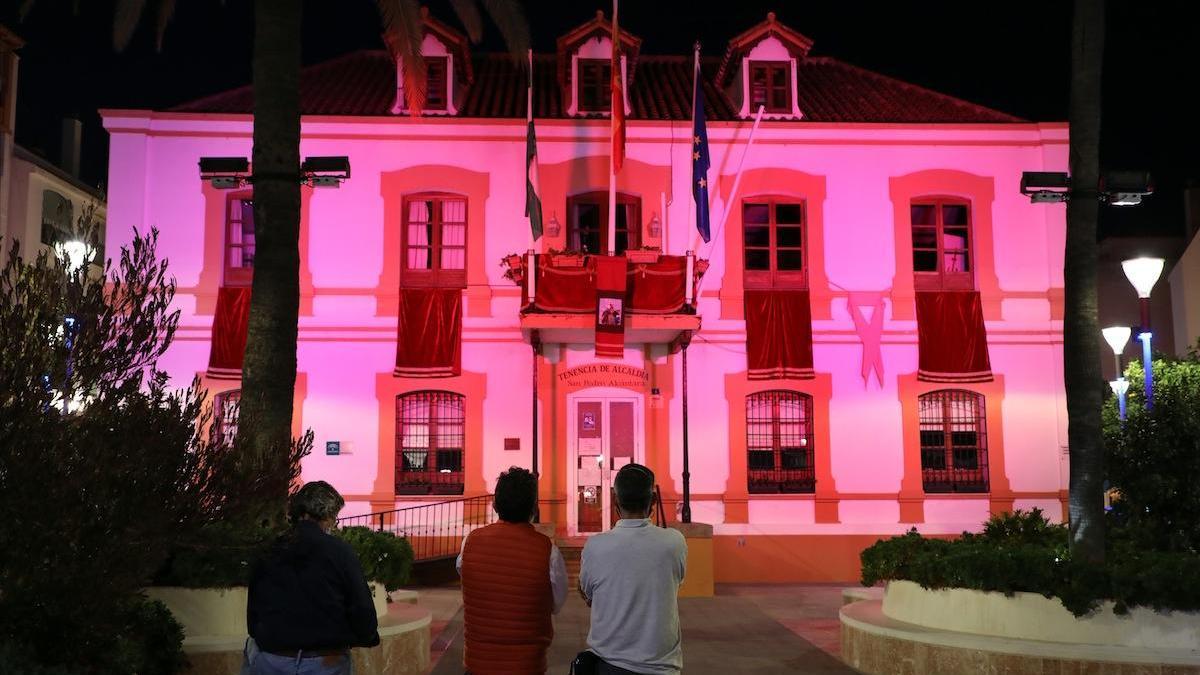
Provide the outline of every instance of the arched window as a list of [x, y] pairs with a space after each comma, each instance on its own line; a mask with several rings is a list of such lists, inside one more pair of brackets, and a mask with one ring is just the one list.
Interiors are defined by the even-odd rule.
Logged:
[[232, 445], [237, 436], [240, 404], [240, 390], [229, 390], [214, 396], [213, 401], [215, 433], [215, 439], [225, 445]]
[[463, 395], [442, 391], [421, 391], [398, 396], [396, 421], [396, 494], [462, 494], [464, 489], [463, 464], [465, 415]]
[[966, 390], [938, 390], [919, 397], [919, 415], [922, 475], [924, 490], [929, 493], [981, 493], [989, 490], [985, 409], [985, 400], [982, 395]]
[[59, 193], [52, 190], [43, 190], [41, 230], [41, 240], [43, 244], [50, 245], [71, 240], [74, 229], [74, 220], [73, 205], [71, 201]]
[[815, 491], [814, 445], [812, 416], [813, 404], [810, 396], [791, 391], [773, 390], [749, 395], [746, 400], [746, 411], [748, 490], [750, 494], [773, 493], [811, 493]]
[[431, 193], [406, 197], [404, 201], [403, 254], [402, 282], [404, 286], [464, 287], [466, 282], [467, 201], [461, 196]]
[[240, 192], [229, 195], [227, 199], [225, 238], [225, 253], [224, 280], [226, 286], [248, 286], [252, 284], [256, 245], [253, 200], [252, 194], [248, 192]]
[[914, 279], [914, 290], [974, 290], [973, 271], [973, 259], [969, 205], [963, 200], [935, 198], [920, 198], [910, 204]]
[[[609, 216], [608, 197], [607, 192], [591, 192], [573, 196], [568, 199], [569, 222], [568, 227], [568, 247], [573, 250], [599, 255], [607, 253]], [[640, 198], [618, 192], [615, 225], [615, 246], [617, 255], [623, 254], [627, 249], [637, 249], [641, 243]]]
[[806, 227], [804, 203], [798, 200], [758, 197], [746, 199], [742, 204], [743, 220], [744, 286], [748, 289], [807, 289], [806, 278], [805, 239]]

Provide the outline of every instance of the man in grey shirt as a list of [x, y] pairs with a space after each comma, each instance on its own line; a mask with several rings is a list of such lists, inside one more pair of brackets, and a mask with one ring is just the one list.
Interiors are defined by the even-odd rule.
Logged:
[[592, 536], [584, 547], [580, 577], [580, 591], [591, 608], [591, 624], [588, 640], [589, 650], [603, 660], [598, 671], [601, 675], [635, 673], [640, 675], [677, 674], [682, 670], [681, 640], [677, 601], [678, 588], [684, 576], [687, 552], [684, 537], [676, 530], [659, 528], [649, 522], [655, 482], [653, 473], [644, 466], [629, 463], [619, 471], [614, 481], [616, 504], [621, 519], [611, 531]]

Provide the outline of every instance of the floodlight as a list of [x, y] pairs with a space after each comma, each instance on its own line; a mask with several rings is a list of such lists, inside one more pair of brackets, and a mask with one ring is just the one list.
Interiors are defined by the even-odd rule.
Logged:
[[1150, 174], [1146, 172], [1134, 171], [1109, 171], [1102, 177], [1100, 186], [1103, 197], [1111, 206], [1133, 206], [1141, 203], [1143, 197], [1154, 193]]
[[1023, 172], [1020, 184], [1020, 193], [1030, 196], [1032, 203], [1054, 203], [1067, 201], [1071, 184], [1070, 176], [1064, 172]]

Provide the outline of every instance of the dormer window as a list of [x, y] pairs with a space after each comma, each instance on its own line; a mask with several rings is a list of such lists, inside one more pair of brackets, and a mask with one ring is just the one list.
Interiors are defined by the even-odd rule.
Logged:
[[443, 111], [447, 110], [448, 94], [448, 82], [447, 78], [448, 66], [448, 56], [426, 56], [424, 60], [427, 73], [427, 92], [425, 108], [431, 111]]
[[580, 112], [611, 112], [611, 61], [602, 59], [579, 59], [578, 64], [578, 100]]
[[751, 110], [757, 110], [760, 105], [765, 107], [765, 112], [770, 113], [787, 115], [792, 113], [790, 62], [766, 61], [751, 61], [749, 68], [749, 89]]

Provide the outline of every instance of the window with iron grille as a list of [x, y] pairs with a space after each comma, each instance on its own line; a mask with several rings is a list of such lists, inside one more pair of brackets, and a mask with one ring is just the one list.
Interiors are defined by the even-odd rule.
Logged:
[[232, 445], [237, 436], [240, 404], [240, 390], [229, 390], [216, 395], [213, 399], [215, 434], [215, 439], [223, 445]]
[[919, 412], [922, 476], [925, 491], [929, 493], [983, 493], [989, 490], [986, 435], [985, 400], [981, 394], [962, 390], [940, 390], [919, 396]]
[[743, 228], [744, 284], [746, 288], [761, 289], [806, 289], [805, 240], [805, 209], [802, 201], [761, 197], [743, 201]]
[[464, 487], [463, 476], [465, 416], [464, 411], [464, 397], [459, 394], [441, 391], [423, 391], [397, 396], [396, 449], [396, 494], [462, 494]]
[[606, 59], [579, 59], [577, 63], [578, 74], [577, 95], [578, 110], [582, 112], [609, 112], [611, 108], [611, 61]]
[[424, 56], [427, 73], [427, 89], [425, 109], [435, 111], [443, 111], [447, 109], [448, 91], [447, 73], [448, 69], [448, 59], [444, 56]]
[[777, 390], [751, 394], [746, 401], [748, 491], [752, 494], [775, 493], [811, 493], [815, 491], [814, 444], [812, 420], [812, 397], [795, 392]]
[[792, 114], [790, 63], [782, 62], [752, 61], [750, 65], [750, 112], [755, 112], [761, 104], [767, 113]]
[[226, 286], [248, 286], [252, 284], [255, 253], [256, 248], [253, 200], [251, 193], [242, 192], [231, 194], [227, 199], [225, 237], [225, 259], [224, 274]]
[[910, 206], [912, 237], [914, 287], [918, 290], [970, 290], [974, 288], [972, 272], [972, 250], [970, 234], [970, 209], [966, 202], [959, 200], [932, 198], [916, 200]]
[[402, 283], [406, 286], [464, 287], [465, 283], [467, 218], [467, 200], [460, 196], [436, 193], [407, 196], [404, 201], [404, 222]]

